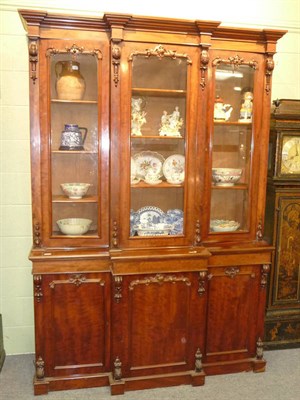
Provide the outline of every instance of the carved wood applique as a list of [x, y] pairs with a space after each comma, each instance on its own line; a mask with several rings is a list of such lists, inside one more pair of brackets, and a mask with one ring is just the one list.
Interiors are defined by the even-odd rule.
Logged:
[[240, 271], [241, 270], [237, 267], [230, 267], [225, 269], [225, 275], [231, 278], [232, 280]]
[[147, 49], [144, 51], [135, 51], [131, 53], [128, 60], [133, 62], [133, 57], [139, 55], [144, 56], [147, 58], [154, 56], [158, 57], [159, 59], [163, 59], [164, 57], [168, 57], [173, 59], [182, 58], [182, 59], [186, 59], [187, 64], [192, 64], [192, 61], [188, 55], [184, 53], [177, 53], [176, 51], [172, 50], [168, 50], [163, 46], [161, 44], [152, 49]]
[[237, 55], [229, 57], [227, 58], [229, 59], [223, 59], [219, 57], [217, 57], [213, 60], [212, 64], [213, 66], [217, 66], [221, 63], [229, 64], [232, 66], [233, 70], [233, 71], [237, 69], [242, 65], [247, 65], [255, 70], [257, 69], [258, 65], [257, 61], [253, 60], [245, 61], [245, 59], [241, 57], [237, 54]]
[[89, 279], [84, 276], [85, 275], [79, 274], [74, 274], [76, 275], [72, 275], [69, 279], [65, 280], [54, 280], [49, 283], [50, 288], [53, 289], [54, 289], [56, 285], [63, 284], [72, 284], [78, 287], [83, 284], [88, 283], [96, 283], [100, 285], [100, 286], [104, 286], [105, 284], [105, 282], [100, 279], [95, 279], [93, 278]]
[[102, 53], [100, 49], [87, 50], [86, 51], [84, 47], [79, 46], [74, 43], [73, 45], [69, 47], [65, 47], [65, 49], [61, 50], [57, 49], [53, 47], [49, 47], [46, 52], [46, 56], [49, 57], [58, 54], [68, 53], [71, 54], [73, 59], [76, 59], [79, 54], [86, 55], [91, 55], [97, 57], [97, 59], [102, 59]]
[[189, 279], [183, 276], [157, 274], [153, 277], [149, 277], [142, 279], [138, 279], [131, 282], [129, 286], [129, 290], [133, 290], [135, 286], [140, 285], [144, 285], [157, 284], [161, 285], [165, 283], [170, 283], [183, 282], [188, 286], [192, 285]]
[[39, 304], [41, 301], [43, 296], [42, 287], [42, 276], [40, 275], [35, 275], [33, 276], [34, 288], [34, 297], [37, 301]]

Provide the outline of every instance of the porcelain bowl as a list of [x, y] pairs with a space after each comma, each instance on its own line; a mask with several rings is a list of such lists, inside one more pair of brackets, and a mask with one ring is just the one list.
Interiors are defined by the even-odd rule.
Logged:
[[217, 232], [233, 232], [237, 230], [240, 227], [240, 223], [236, 221], [230, 220], [219, 220], [215, 219], [217, 220], [211, 220], [210, 225], [211, 230]]
[[67, 219], [62, 219], [57, 221], [57, 224], [61, 232], [66, 235], [82, 235], [86, 233], [89, 229], [92, 223], [92, 220], [83, 218], [65, 218]]
[[71, 199], [80, 199], [86, 194], [88, 190], [91, 185], [88, 183], [63, 183], [60, 185], [64, 193]]
[[220, 186], [232, 186], [240, 180], [242, 173], [242, 169], [224, 168], [213, 168], [212, 171], [212, 177], [215, 184], [215, 185]]

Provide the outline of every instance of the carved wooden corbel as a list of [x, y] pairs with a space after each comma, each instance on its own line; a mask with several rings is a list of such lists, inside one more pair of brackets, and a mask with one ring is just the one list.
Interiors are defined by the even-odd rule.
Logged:
[[114, 294], [114, 298], [116, 303], [120, 303], [120, 302], [122, 298], [122, 284], [123, 280], [122, 276], [115, 276], [114, 279], [114, 289], [115, 293]]
[[120, 67], [121, 51], [121, 47], [115, 44], [112, 47], [111, 53], [113, 69], [113, 80], [115, 84], [115, 87], [117, 87], [119, 82], [119, 71]]
[[268, 96], [271, 91], [271, 79], [273, 71], [275, 66], [273, 58], [274, 57], [270, 54], [269, 53], [266, 59], [266, 73], [265, 71], [266, 78], [266, 82], [265, 91]]
[[44, 361], [40, 355], [35, 363], [36, 375], [37, 380], [43, 380], [45, 376], [45, 372], [44, 365], [45, 365]]
[[207, 279], [207, 271], [200, 271], [199, 274], [199, 284], [198, 293], [200, 297], [204, 295], [205, 293], [205, 283]]
[[209, 56], [208, 47], [204, 47], [204, 45], [201, 52], [200, 61], [200, 68], [201, 74], [200, 85], [202, 90], [204, 90], [206, 85], [206, 78], [209, 60]]
[[262, 288], [266, 288], [268, 280], [268, 277], [270, 269], [270, 265], [268, 264], [264, 264], [263, 266], [262, 264], [262, 269], [261, 282], [261, 286]]
[[37, 73], [38, 53], [38, 44], [36, 40], [30, 40], [29, 45], [29, 60], [31, 67], [31, 78], [34, 85], [37, 78]]
[[260, 337], [259, 337], [256, 344], [256, 359], [258, 360], [262, 360], [263, 358], [263, 343]]
[[202, 366], [202, 354], [200, 350], [200, 348], [198, 348], [195, 354], [195, 372], [197, 373], [202, 372], [203, 367]]
[[34, 297], [38, 303], [40, 303], [42, 299], [43, 295], [42, 288], [42, 276], [40, 275], [35, 275], [33, 276], [34, 288]]
[[113, 374], [115, 382], [116, 381], [120, 381], [122, 378], [122, 368], [121, 370], [122, 364], [119, 358], [120, 357], [117, 357], [114, 362], [114, 369]]

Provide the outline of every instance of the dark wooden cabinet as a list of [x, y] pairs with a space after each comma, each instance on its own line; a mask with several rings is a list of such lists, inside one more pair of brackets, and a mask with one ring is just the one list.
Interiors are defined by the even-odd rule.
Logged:
[[112, 394], [120, 394], [127, 390], [183, 384], [204, 385], [205, 374], [219, 374], [249, 370], [264, 371], [263, 332], [267, 281], [273, 247], [263, 240], [272, 69], [276, 43], [286, 32], [272, 29], [258, 30], [223, 27], [219, 22], [178, 20], [108, 13], [99, 18], [61, 15], [22, 9], [20, 13], [28, 32], [29, 44], [32, 165], [33, 246], [29, 255], [33, 263], [36, 353], [35, 395], [54, 390], [110, 385]]
[[271, 125], [269, 163], [265, 232], [270, 238], [276, 248], [272, 261], [272, 271], [269, 288], [267, 311], [265, 325], [265, 343], [267, 347], [273, 349], [300, 346], [300, 297], [299, 293], [300, 273], [299, 267], [300, 259], [299, 235], [300, 203], [300, 101], [296, 100], [282, 99], [275, 102], [272, 114]]

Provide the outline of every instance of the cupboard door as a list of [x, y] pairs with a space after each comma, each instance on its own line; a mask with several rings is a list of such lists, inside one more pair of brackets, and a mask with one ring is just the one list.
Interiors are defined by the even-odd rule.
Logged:
[[44, 373], [45, 377], [61, 378], [70, 376], [79, 377], [88, 374], [102, 373], [108, 370], [109, 366], [109, 292], [110, 294], [109, 274], [101, 273], [74, 273], [68, 274], [35, 275], [36, 301], [35, 305], [36, 333], [36, 355], [37, 359], [41, 358], [44, 363]]
[[[164, 374], [195, 370], [195, 353], [204, 346], [206, 295], [206, 286], [205, 279], [200, 279], [199, 272], [192, 273], [164, 273], [128, 276], [123, 276], [119, 288], [122, 295], [115, 300], [113, 307], [113, 328], [115, 335], [113, 342], [113, 362], [118, 358], [122, 364], [122, 374], [123, 378], [157, 374]], [[120, 277], [115, 277], [115, 287], [119, 287], [116, 282], [120, 282]]]
[[126, 44], [122, 50], [122, 60], [124, 75], [121, 89], [122, 95], [121, 115], [122, 119], [120, 140], [122, 144], [122, 161], [119, 165], [120, 173], [120, 202], [122, 209], [120, 216], [121, 242], [129, 247], [176, 244], [185, 244], [193, 241], [192, 232], [195, 215], [191, 211], [195, 205], [193, 193], [195, 169], [194, 142], [197, 113], [195, 109], [197, 101], [196, 90], [197, 85], [196, 50], [183, 47], [176, 50], [170, 45], [139, 44]]
[[210, 269], [211, 279], [209, 282], [208, 305], [207, 336], [205, 362], [225, 361], [236, 360], [254, 356], [256, 351], [257, 331], [257, 323], [259, 315], [260, 275], [260, 271], [258, 266], [230, 266]]

